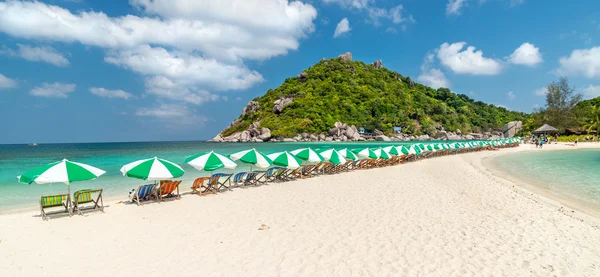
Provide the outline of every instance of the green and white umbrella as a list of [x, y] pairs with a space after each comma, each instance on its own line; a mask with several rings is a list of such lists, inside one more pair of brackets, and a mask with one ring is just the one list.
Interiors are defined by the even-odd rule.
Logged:
[[346, 157], [344, 156], [336, 150], [332, 148], [321, 152], [320, 155], [326, 160], [334, 164], [341, 164], [346, 162]]
[[423, 151], [419, 145], [415, 144], [414, 144], [409, 147], [409, 153], [412, 154], [416, 155], [416, 156], [420, 155]]
[[198, 170], [212, 171], [223, 168], [231, 169], [235, 169], [237, 165], [234, 161], [223, 155], [211, 151], [191, 156], [186, 159], [185, 162], [193, 167]]
[[346, 148], [342, 149], [337, 151], [347, 159], [350, 160], [357, 160], [360, 158], [357, 155], [348, 149]]
[[298, 158], [299, 158], [308, 162], [316, 163], [321, 162], [325, 160], [321, 155], [310, 148], [300, 148], [302, 149], [298, 149], [291, 151], [290, 152], [290, 153]]
[[123, 166], [120, 171], [122, 172], [123, 176], [146, 180], [159, 180], [176, 178], [182, 176], [185, 172], [180, 166], [174, 163], [167, 160], [161, 159], [156, 157], [148, 159], [140, 160], [128, 164]]
[[386, 146], [388, 147], [384, 147], [383, 150], [388, 153], [392, 155], [399, 156], [400, 154], [400, 153], [396, 147], [394, 146]]
[[230, 158], [236, 161], [238, 160], [251, 165], [261, 168], [267, 168], [271, 166], [273, 162], [265, 153], [260, 152], [253, 148], [248, 150], [241, 151], [230, 155]]
[[286, 151], [282, 152], [274, 153], [267, 155], [273, 162], [273, 164], [281, 166], [290, 169], [294, 169], [299, 167], [302, 163], [302, 161], [293, 155]]
[[397, 146], [395, 147], [399, 153], [400, 156], [407, 155], [411, 154], [410, 153], [410, 149], [403, 145], [399, 146]]
[[391, 155], [382, 148], [377, 148], [373, 150], [374, 151], [372, 152], [376, 154], [378, 158], [385, 159], [387, 159], [386, 160], [391, 158]]
[[360, 157], [364, 158], [368, 158], [375, 159], [379, 158], [379, 156], [373, 152], [373, 150], [369, 148], [364, 148], [360, 149], [355, 149], [351, 151], [353, 152]]
[[58, 183], [64, 183], [68, 185], [68, 193], [70, 196], [70, 183], [78, 181], [92, 180], [97, 178], [105, 173], [105, 171], [89, 165], [65, 160], [55, 162], [36, 168], [25, 173], [20, 176], [17, 176], [19, 182], [27, 184], [35, 183], [39, 184]]

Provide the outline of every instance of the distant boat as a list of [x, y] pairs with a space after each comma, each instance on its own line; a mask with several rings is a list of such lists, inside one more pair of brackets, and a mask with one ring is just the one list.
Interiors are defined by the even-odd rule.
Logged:
[[27, 145], [31, 146], [29, 147], [35, 147], [39, 145], [36, 143], [32, 143]]

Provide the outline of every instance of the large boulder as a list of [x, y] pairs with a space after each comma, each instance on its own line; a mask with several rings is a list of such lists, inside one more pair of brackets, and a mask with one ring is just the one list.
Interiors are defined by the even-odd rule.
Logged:
[[376, 136], [384, 135], [384, 133], [382, 131], [376, 129], [375, 128], [374, 133]]
[[309, 140], [312, 142], [314, 142], [319, 141], [319, 139], [316, 135], [312, 134], [309, 136]]
[[388, 137], [384, 135], [379, 135], [375, 137], [375, 140], [380, 141], [390, 141], [392, 140]]
[[329, 129], [328, 132], [329, 136], [340, 136], [341, 134], [341, 132], [339, 128], [334, 127], [334, 128]]
[[284, 142], [295, 142], [297, 141], [291, 138], [285, 138], [281, 141]]
[[502, 134], [504, 138], [511, 138], [515, 136], [522, 128], [522, 122], [520, 121], [512, 121], [505, 124], [502, 129]]
[[260, 104], [256, 101], [250, 101], [243, 109], [242, 113], [242, 117], [247, 114], [251, 114], [260, 109]]
[[472, 133], [468, 134], [472, 137], [474, 138], [472, 139], [481, 139], [485, 136], [483, 134], [479, 133]]
[[222, 139], [226, 142], [239, 142], [240, 140], [241, 132], [236, 132]]
[[375, 60], [377, 61], [373, 62], [373, 67], [379, 69], [377, 68], [381, 68], [383, 67], [382, 62], [382, 60]]
[[345, 61], [352, 61], [352, 54], [349, 52], [344, 53], [346, 54], [342, 54], [338, 56], [340, 58]]
[[257, 137], [260, 139], [264, 141], [267, 141], [272, 137], [271, 132], [269, 128], [263, 127], [259, 136]]
[[344, 135], [350, 139], [350, 140], [357, 141], [360, 137], [360, 135], [356, 127], [356, 126], [353, 125], [345, 129]]
[[239, 140], [241, 142], [248, 142], [252, 138], [249, 131], [244, 131], [242, 132], [241, 132]]
[[474, 136], [473, 136], [469, 134], [463, 137], [467, 140], [473, 140], [474, 138]]
[[218, 135], [213, 138], [214, 139], [209, 140], [209, 142], [222, 142], [224, 141], [222, 136], [220, 135], [222, 134], [218, 134]]
[[298, 78], [300, 82], [305, 82], [307, 80], [308, 76], [309, 75], [305, 72], [302, 72], [302, 73], [298, 75]]
[[318, 136], [318, 140], [320, 141], [324, 141], [326, 138], [327, 137], [323, 134], [319, 134]]
[[273, 113], [278, 114], [282, 112], [285, 106], [286, 106], [292, 103], [293, 102], [293, 98], [287, 97], [282, 97], [274, 102]]

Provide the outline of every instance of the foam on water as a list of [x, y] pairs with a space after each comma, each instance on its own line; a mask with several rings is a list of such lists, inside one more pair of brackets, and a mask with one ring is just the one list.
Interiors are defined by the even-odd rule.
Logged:
[[526, 180], [549, 191], [554, 194], [565, 196], [595, 207], [600, 209], [600, 150], [594, 149], [586, 149], [582, 150], [548, 151], [540, 150], [500, 156], [494, 159], [495, 164], [508, 173], [520, 179]]

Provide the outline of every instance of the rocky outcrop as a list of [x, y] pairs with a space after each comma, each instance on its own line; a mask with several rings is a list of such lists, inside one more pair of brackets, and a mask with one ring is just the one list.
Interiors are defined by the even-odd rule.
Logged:
[[278, 114], [282, 112], [285, 106], [286, 106], [292, 103], [293, 102], [293, 98], [287, 97], [282, 97], [274, 102], [273, 113]]
[[308, 78], [308, 74], [305, 72], [301, 72], [303, 73], [299, 74], [297, 78], [298, 78], [300, 82], [305, 82]]
[[260, 135], [257, 137], [263, 141], [267, 141], [272, 138], [271, 132], [269, 128], [264, 128], [264, 126], [261, 130]]
[[516, 134], [517, 133], [522, 130], [522, 122], [520, 121], [512, 121], [505, 124], [502, 129], [502, 136], [505, 138], [511, 138], [515, 136]]
[[382, 62], [382, 60], [377, 60], [375, 61], [374, 61], [372, 65], [373, 65], [374, 68], [378, 69], [383, 67]]
[[392, 140], [388, 137], [384, 135], [379, 135], [375, 137], [375, 140], [378, 141], [390, 141]]
[[352, 61], [352, 54], [349, 52], [344, 53], [346, 54], [342, 54], [338, 56], [340, 58], [345, 61]]
[[222, 136], [220, 135], [222, 134], [218, 134], [218, 135], [213, 138], [214, 139], [209, 140], [209, 142], [223, 142], [224, 140]]
[[243, 108], [242, 113], [242, 117], [247, 114], [251, 114], [260, 109], [260, 104], [256, 101], [251, 101]]

